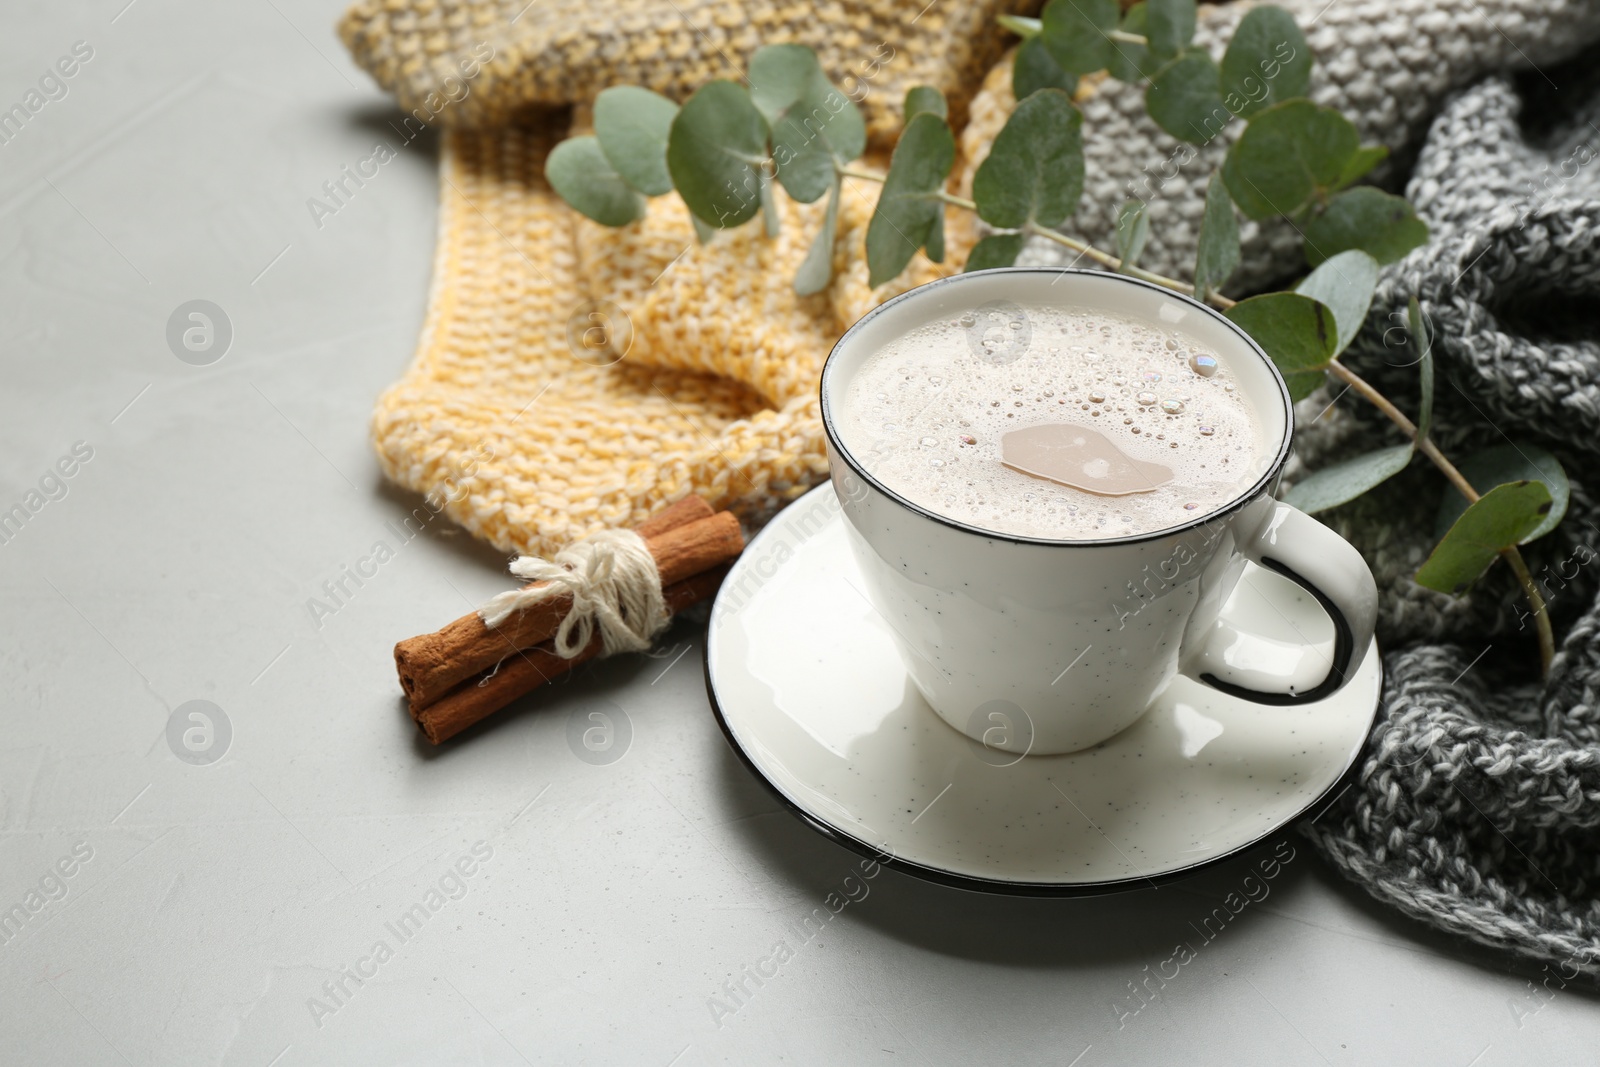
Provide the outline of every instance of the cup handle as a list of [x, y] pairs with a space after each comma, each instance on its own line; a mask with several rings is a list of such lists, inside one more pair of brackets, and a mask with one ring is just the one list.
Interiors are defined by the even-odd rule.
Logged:
[[1254, 539], [1238, 547], [1243, 557], [1298, 584], [1315, 598], [1331, 618], [1335, 632], [1333, 664], [1322, 681], [1309, 688], [1297, 687], [1295, 678], [1276, 678], [1278, 688], [1266, 688], [1275, 681], [1271, 673], [1259, 668], [1228, 664], [1226, 653], [1243, 632], [1221, 617], [1197, 657], [1186, 665], [1185, 673], [1228, 695], [1267, 705], [1293, 705], [1311, 703], [1331, 695], [1346, 683], [1370, 647], [1376, 621], [1377, 591], [1368, 565], [1354, 547], [1323, 524], [1291, 506], [1274, 501], [1274, 509]]

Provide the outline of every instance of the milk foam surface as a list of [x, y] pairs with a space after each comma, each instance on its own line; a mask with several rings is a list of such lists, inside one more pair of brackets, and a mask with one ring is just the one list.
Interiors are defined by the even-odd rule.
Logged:
[[[1172, 327], [1079, 308], [1007, 306], [988, 305], [957, 317], [937, 320], [899, 337], [865, 360], [834, 409], [835, 425], [848, 452], [891, 491], [939, 515], [998, 533], [1065, 540], [1122, 537], [1175, 527], [1224, 507], [1256, 484], [1269, 458], [1259, 419], [1222, 356]], [[1171, 467], [1173, 480], [1149, 492], [1106, 497], [1003, 467], [999, 442], [1011, 430], [1044, 423], [1071, 423], [1099, 430], [1130, 458]]]

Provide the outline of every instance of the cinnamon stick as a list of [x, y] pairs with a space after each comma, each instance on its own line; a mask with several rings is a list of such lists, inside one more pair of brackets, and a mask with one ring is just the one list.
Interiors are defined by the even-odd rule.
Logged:
[[[463, 683], [425, 707], [412, 706], [413, 715], [430, 743], [437, 745], [473, 725], [541, 685], [570, 672], [579, 665], [597, 656], [602, 648], [598, 634], [576, 657], [565, 660], [554, 653], [548, 642], [506, 654], [504, 659]], [[666, 587], [663, 591], [669, 613], [674, 614], [714, 596], [730, 566], [725, 563]]]
[[[530, 647], [550, 637], [571, 608], [571, 597], [560, 596], [516, 613], [495, 628], [488, 628], [476, 612], [461, 617], [440, 630], [398, 642], [393, 650], [400, 683], [414, 708], [425, 707], [468, 678], [478, 674], [516, 650]], [[738, 527], [730, 515], [717, 520], [708, 504], [698, 496], [688, 496], [635, 527], [656, 559], [664, 587], [737, 554], [742, 548], [742, 538], [736, 548], [728, 535]], [[696, 526], [709, 520], [716, 520], [713, 526]]]

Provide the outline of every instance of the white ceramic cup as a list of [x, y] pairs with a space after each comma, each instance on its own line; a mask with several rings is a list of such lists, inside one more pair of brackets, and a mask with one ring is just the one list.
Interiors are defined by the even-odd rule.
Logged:
[[[1246, 333], [1209, 307], [1153, 284], [1099, 271], [1016, 268], [952, 276], [918, 288], [876, 307], [848, 330], [832, 350], [821, 377], [821, 404], [832, 474], [868, 597], [889, 626], [913, 682], [940, 717], [987, 747], [1009, 753], [1054, 754], [1090, 747], [1133, 724], [1179, 672], [1224, 692], [1265, 704], [1301, 704], [1326, 697], [1351, 677], [1371, 643], [1378, 599], [1371, 573], [1356, 549], [1319, 522], [1272, 497], [1291, 446], [1293, 415], [1287, 387], [1268, 357]], [[1094, 310], [1171, 326], [1196, 338], [1223, 359], [1260, 420], [1265, 449], [1258, 480], [1234, 501], [1180, 526], [1145, 534], [1095, 540], [1024, 537], [987, 531], [938, 514], [905, 499], [873, 478], [841, 442], [836, 415], [848, 385], [866, 358], [890, 341], [937, 318], [949, 319], [996, 304]], [[1294, 632], [1273, 634], [1271, 644], [1238, 632], [1220, 612], [1247, 560], [1291, 578], [1319, 601], [1334, 622], [1333, 657]]]

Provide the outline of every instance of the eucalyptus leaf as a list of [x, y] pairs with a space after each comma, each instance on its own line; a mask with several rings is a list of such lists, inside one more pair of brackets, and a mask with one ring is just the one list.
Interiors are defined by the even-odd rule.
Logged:
[[1293, 16], [1281, 7], [1264, 5], [1251, 9], [1238, 24], [1221, 63], [1221, 86], [1226, 106], [1236, 114], [1247, 118], [1273, 105], [1309, 94], [1313, 56]]
[[774, 195], [771, 181], [763, 179], [759, 187], [760, 203], [765, 235], [768, 239], [777, 237], [781, 229], [781, 219]]
[[1195, 0], [1147, 0], [1142, 6], [1146, 8], [1143, 24], [1143, 33], [1147, 37], [1149, 53], [1157, 61], [1169, 60], [1188, 47], [1194, 35], [1197, 15]]
[[1296, 403], [1311, 395], [1326, 379], [1326, 371], [1317, 370], [1313, 371], [1284, 373], [1283, 375], [1291, 400]]
[[704, 246], [710, 244], [717, 234], [717, 229], [690, 212], [689, 217], [700, 245]]
[[1414, 452], [1410, 443], [1380, 449], [1314, 472], [1294, 486], [1283, 498], [1285, 502], [1308, 513], [1316, 513], [1350, 501], [1392, 477], [1407, 466]]
[[931, 230], [942, 215], [942, 203], [936, 198], [954, 162], [955, 140], [946, 122], [924, 111], [908, 122], [892, 155], [890, 167], [866, 235], [866, 245], [870, 285], [876, 287], [900, 275], [916, 251], [928, 241]]
[[965, 272], [1012, 266], [1023, 248], [1025, 241], [1025, 235], [1018, 233], [1000, 233], [986, 236], [975, 245], [969, 255], [965, 268]]
[[[1537, 526], [1520, 538], [1517, 543], [1524, 544], [1542, 537], [1555, 529], [1565, 515], [1570, 499], [1570, 482], [1560, 462], [1545, 450], [1526, 442], [1488, 448], [1469, 455], [1457, 465], [1459, 471], [1476, 490], [1521, 481], [1537, 482], [1544, 486], [1551, 500], [1551, 507]], [[1453, 486], [1447, 485], [1436, 519], [1435, 536], [1442, 537], [1468, 508], [1466, 499]]]
[[1338, 331], [1330, 308], [1316, 299], [1294, 292], [1275, 292], [1261, 295], [1239, 302], [1225, 312], [1226, 317], [1245, 330], [1262, 348], [1285, 376], [1305, 372], [1322, 370], [1334, 354]]
[[545, 175], [551, 186], [569, 205], [596, 222], [613, 227], [626, 225], [642, 217], [646, 211], [645, 198], [627, 183], [612, 167], [594, 136], [581, 136], [564, 140], [552, 150], [546, 160]]
[[1359, 250], [1351, 250], [1327, 260], [1297, 285], [1295, 291], [1320, 301], [1333, 313], [1337, 331], [1335, 356], [1344, 351], [1364, 324], [1378, 280], [1379, 266], [1372, 257]]
[[1209, 54], [1202, 48], [1190, 48], [1152, 74], [1145, 96], [1146, 109], [1151, 119], [1172, 137], [1194, 144], [1204, 144], [1215, 138], [1233, 117], [1225, 106], [1220, 91], [1219, 70]]
[[[1148, 44], [1124, 40], [1113, 39], [1111, 59], [1108, 68], [1112, 77], [1125, 82], [1142, 81], [1153, 73], [1164, 61], [1156, 61]], [[1121, 33], [1132, 36], [1144, 37], [1147, 31], [1147, 3], [1142, 0], [1126, 10], [1119, 26]]]
[[1419, 368], [1420, 399], [1416, 438], [1419, 442], [1426, 439], [1431, 432], [1435, 389], [1435, 369], [1431, 351], [1432, 337], [1430, 325], [1423, 319], [1417, 298], [1413, 296], [1408, 301], [1407, 318], [1410, 335], [1419, 350], [1418, 364]]
[[945, 256], [945, 213], [942, 203], [939, 209], [934, 215], [933, 222], [924, 243], [924, 253], [931, 262], [942, 263]]
[[604, 90], [597, 96], [594, 107], [594, 125], [599, 144], [610, 164], [623, 179], [646, 196], [664, 195], [672, 190], [672, 180], [667, 168], [666, 153], [671, 124], [679, 109], [677, 104], [660, 94], [635, 86], [616, 86]]
[[1419, 219], [1408, 201], [1370, 186], [1360, 186], [1340, 193], [1332, 198], [1326, 209], [1309, 221], [1304, 228], [1306, 258], [1313, 266], [1347, 249], [1361, 249], [1372, 255], [1380, 263], [1396, 262], [1411, 250], [1426, 243], [1429, 236], [1428, 226]]
[[814, 240], [794, 279], [794, 287], [796, 294], [805, 297], [825, 290], [832, 279], [834, 250], [841, 193], [841, 184], [837, 179], [830, 190], [825, 212], [823, 227]]
[[666, 160], [675, 187], [692, 213], [716, 228], [729, 228], [748, 222], [760, 209], [761, 164], [767, 159], [767, 123], [744, 88], [728, 80], [715, 80], [701, 87], [680, 109], [671, 126]]
[[1499, 552], [1527, 540], [1553, 510], [1551, 494], [1540, 481], [1517, 481], [1496, 486], [1465, 510], [1444, 535], [1415, 576], [1417, 584], [1441, 592], [1459, 594], [1465, 592], [1493, 562]]
[[1113, 49], [1109, 34], [1118, 24], [1118, 6], [1116, 0], [1050, 0], [1042, 12], [1040, 37], [1059, 66], [1067, 72], [1080, 75], [1101, 71], [1110, 65]]
[[917, 85], [908, 90], [904, 103], [904, 118], [907, 122], [916, 115], [924, 112], [931, 113], [942, 119], [948, 119], [948, 105], [944, 96], [937, 88], [926, 85]]
[[1197, 298], [1204, 300], [1207, 296], [1220, 290], [1239, 264], [1241, 252], [1239, 230], [1232, 203], [1220, 175], [1212, 174], [1207, 186], [1205, 206], [1198, 238], [1198, 248], [1194, 283]]
[[756, 51], [749, 64], [750, 98], [768, 124], [778, 180], [793, 199], [809, 204], [827, 193], [834, 183], [837, 168], [860, 156], [865, 148], [867, 128], [855, 103], [829, 82], [811, 48], [795, 44], [768, 45]]
[[1342, 188], [1360, 179], [1389, 157], [1389, 151], [1387, 147], [1380, 145], [1361, 146], [1347, 161], [1337, 183], [1337, 188]]
[[1117, 221], [1116, 236], [1117, 257], [1122, 261], [1120, 270], [1126, 272], [1136, 266], [1148, 241], [1150, 226], [1146, 203], [1140, 201], [1129, 201], [1120, 209]]
[[[1229, 152], [1221, 172], [1234, 201], [1248, 217], [1259, 220], [1296, 213], [1335, 186], [1358, 147], [1359, 136], [1354, 126], [1337, 110], [1317, 106], [1308, 100], [1296, 99], [1257, 112]], [[1329, 255], [1355, 245], [1346, 245], [1330, 250]]]
[[1013, 92], [1016, 99], [1022, 100], [1043, 88], [1058, 88], [1071, 92], [1075, 90], [1079, 80], [1078, 76], [1064, 71], [1055, 61], [1040, 39], [1035, 38], [1025, 41], [1019, 48], [1013, 62]]
[[973, 177], [973, 195], [980, 218], [994, 227], [1016, 229], [1033, 222], [1046, 227], [1057, 226], [1073, 213], [1081, 197], [1085, 178], [1081, 128], [1082, 116], [1065, 91], [1045, 88], [1021, 101], [995, 139], [989, 153]]

